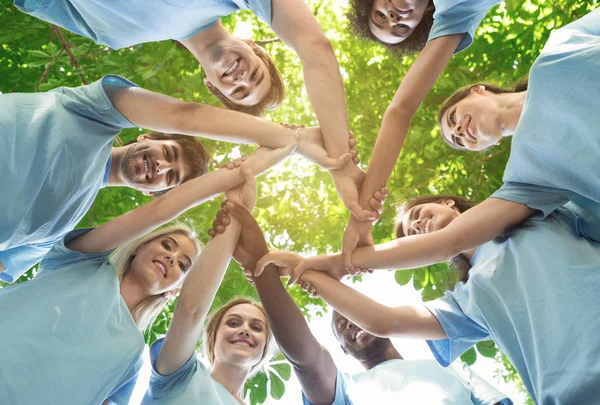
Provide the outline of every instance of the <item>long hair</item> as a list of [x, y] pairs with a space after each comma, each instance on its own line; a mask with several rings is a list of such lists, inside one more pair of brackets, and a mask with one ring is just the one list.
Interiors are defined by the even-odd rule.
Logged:
[[460, 148], [450, 142], [443, 134], [442, 120], [445, 113], [452, 107], [467, 97], [471, 94], [471, 89], [476, 86], [483, 85], [487, 91], [495, 94], [514, 93], [522, 92], [528, 90], [528, 76], [525, 76], [511, 86], [505, 87], [498, 86], [492, 83], [480, 82], [465, 86], [457, 90], [448, 98], [444, 102], [438, 111], [437, 122], [440, 129], [440, 133], [442, 140], [452, 148], [461, 150], [464, 148]]
[[410, 36], [403, 41], [396, 44], [390, 44], [382, 41], [372, 33], [369, 26], [369, 22], [374, 0], [350, 0], [350, 8], [348, 14], [351, 32], [360, 38], [373, 41], [382, 45], [388, 49], [399, 55], [409, 55], [422, 50], [426, 45], [434, 20], [435, 7], [432, 0], [430, 0], [427, 8], [421, 20]]
[[[265, 311], [261, 304], [256, 302], [249, 298], [243, 297], [238, 297], [230, 301], [212, 313], [205, 326], [203, 336], [203, 347], [205, 357], [213, 367], [215, 359], [215, 349], [217, 333], [222, 320], [228, 310], [238, 305], [245, 304], [250, 304], [257, 308], [266, 316]], [[270, 325], [266, 324], [267, 337], [260, 361], [251, 368], [248, 378], [261, 371], [273, 355], [275, 348], [274, 340]]]
[[[406, 212], [416, 206], [424, 204], [433, 203], [440, 204], [445, 200], [450, 200], [454, 201], [456, 207], [460, 213], [463, 213], [477, 204], [472, 201], [461, 197], [449, 195], [429, 195], [425, 196], [417, 197], [407, 200], [405, 203], [398, 207], [395, 226], [395, 237], [398, 239], [405, 236], [402, 226], [402, 219]], [[458, 271], [460, 281], [466, 282], [468, 279], [468, 271], [470, 270], [471, 266], [470, 262], [465, 255], [461, 253], [450, 260], [453, 267]]]
[[234, 103], [223, 94], [220, 90], [213, 86], [207, 86], [208, 90], [228, 109], [241, 112], [255, 116], [261, 116], [265, 110], [269, 110], [277, 108], [283, 100], [285, 95], [285, 85], [279, 71], [273, 61], [271, 57], [266, 50], [255, 43], [251, 40], [241, 40], [250, 46], [253, 51], [266, 65], [271, 78], [271, 84], [269, 93], [257, 104], [252, 106], [247, 106]]
[[[198, 255], [201, 250], [201, 245], [192, 229], [182, 223], [157, 230], [134, 240], [118, 248], [110, 257], [110, 262], [114, 267], [119, 279], [121, 281], [129, 269], [134, 258], [137, 252], [143, 245], [163, 236], [171, 234], [180, 234], [189, 238], [194, 244]], [[165, 307], [170, 298], [163, 296], [163, 294], [158, 294], [149, 297], [142, 301], [132, 312], [132, 316], [136, 324], [142, 331], [146, 330]]]

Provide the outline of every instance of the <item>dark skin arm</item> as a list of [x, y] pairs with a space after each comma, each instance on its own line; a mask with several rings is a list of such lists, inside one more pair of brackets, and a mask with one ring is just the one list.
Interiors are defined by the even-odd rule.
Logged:
[[[261, 276], [254, 278], [258, 294], [266, 312], [267, 318], [270, 326], [282, 352], [292, 364], [306, 396], [310, 403], [314, 405], [329, 405], [334, 401], [337, 369], [328, 351], [322, 347], [312, 334], [306, 321], [296, 304], [282, 285], [277, 268], [273, 265], [269, 265]], [[241, 227], [241, 235], [234, 253], [234, 259], [240, 263], [247, 274], [254, 270], [257, 260], [269, 251], [262, 232], [256, 221], [249, 212], [237, 204], [230, 212], [237, 220]], [[221, 231], [229, 223], [230, 219], [223, 219]]]

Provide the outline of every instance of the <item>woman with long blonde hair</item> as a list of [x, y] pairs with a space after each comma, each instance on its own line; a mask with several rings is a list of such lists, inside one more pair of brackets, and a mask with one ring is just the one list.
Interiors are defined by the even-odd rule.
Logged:
[[[112, 403], [126, 405], [132, 392], [144, 345], [143, 332], [172, 296], [178, 293], [180, 284], [200, 254], [199, 242], [187, 227], [177, 226], [150, 233], [154, 229], [174, 219], [185, 211], [220, 193], [249, 180], [250, 171], [220, 170], [189, 181], [155, 200], [93, 229], [83, 229], [72, 231], [56, 244], [41, 263], [39, 273], [33, 280], [3, 289], [0, 293], [0, 347], [4, 348], [0, 368], [0, 396], [3, 402], [14, 404], [91, 404]], [[296, 146], [291, 144], [285, 148], [269, 151], [261, 150], [244, 163], [258, 173], [277, 163], [292, 152]], [[212, 254], [210, 248], [202, 257]]]

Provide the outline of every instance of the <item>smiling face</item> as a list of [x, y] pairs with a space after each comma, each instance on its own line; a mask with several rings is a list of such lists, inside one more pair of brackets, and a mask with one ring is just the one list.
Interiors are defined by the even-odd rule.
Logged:
[[243, 106], [253, 106], [259, 104], [267, 95], [271, 88], [271, 74], [266, 64], [253, 50], [247, 43], [237, 38], [233, 37], [227, 40], [219, 42], [212, 47], [209, 60], [203, 63], [203, 68], [206, 75], [205, 84], [210, 88], [215, 88], [232, 103]]
[[137, 142], [129, 145], [126, 153], [121, 162], [119, 169], [124, 180], [131, 188], [150, 194], [155, 192], [169, 189], [178, 185], [191, 173], [191, 169], [185, 160], [181, 145], [175, 141], [167, 140], [153, 140], [140, 135]]
[[361, 329], [335, 310], [332, 317], [332, 326], [334, 333], [342, 348], [345, 352], [351, 355], [360, 361], [368, 361], [378, 357], [385, 352], [386, 348], [391, 344], [389, 339], [377, 337]]
[[178, 233], [171, 233], [152, 240], [141, 246], [136, 253], [127, 272], [127, 277], [135, 277], [138, 283], [142, 285], [149, 295], [158, 295], [172, 290], [182, 282], [185, 275], [193, 263], [198, 254], [194, 242], [186, 236]]
[[408, 38], [415, 30], [423, 18], [428, 6], [428, 0], [374, 0], [369, 17], [369, 28], [375, 37], [388, 44], [396, 44], [401, 42]]
[[475, 151], [483, 150], [499, 142], [502, 138], [502, 118], [500, 106], [494, 93], [487, 91], [483, 85], [475, 85], [469, 91], [469, 95], [447, 109], [441, 118], [441, 123], [443, 135], [448, 142], [459, 149], [465, 149]]
[[401, 223], [403, 234], [407, 236], [418, 234], [430, 233], [445, 228], [451, 222], [460, 215], [460, 211], [456, 208], [454, 200], [449, 199], [445, 199], [439, 203], [428, 203], [416, 205], [405, 212], [402, 218]]
[[222, 318], [216, 333], [214, 349], [214, 362], [218, 363], [236, 365], [250, 369], [261, 361], [264, 353], [268, 335], [267, 322], [266, 318], [263, 312], [254, 305], [247, 303], [242, 303], [234, 306], [228, 309]]

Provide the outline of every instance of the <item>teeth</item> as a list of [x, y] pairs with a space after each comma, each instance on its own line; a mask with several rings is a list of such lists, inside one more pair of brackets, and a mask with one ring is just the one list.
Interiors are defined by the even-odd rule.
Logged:
[[162, 272], [165, 277], [166, 277], [167, 271], [166, 273], [166, 269], [161, 263], [157, 262], [155, 263], [158, 265]]
[[234, 344], [238, 345], [247, 346], [248, 348], [249, 344], [248, 343], [241, 341], [237, 341], [235, 342], [234, 343]]
[[237, 60], [230, 66], [230, 68], [226, 70], [224, 74], [227, 75], [228, 75], [236, 69], [239, 63]]
[[360, 330], [362, 331], [359, 331], [356, 335], [355, 340], [357, 340], [362, 336], [364, 335], [364, 331]]
[[144, 160], [144, 166], [146, 174], [147, 176], [149, 172], [149, 169], [147, 160]]

